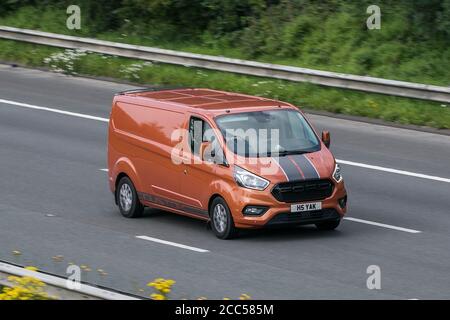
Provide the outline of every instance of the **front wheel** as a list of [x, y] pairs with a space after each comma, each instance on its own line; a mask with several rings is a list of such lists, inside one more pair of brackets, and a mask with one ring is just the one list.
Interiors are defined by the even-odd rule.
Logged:
[[122, 215], [127, 218], [135, 218], [143, 216], [144, 206], [140, 202], [135, 188], [131, 180], [127, 177], [120, 178], [120, 180], [116, 190], [116, 196], [119, 209]]
[[230, 239], [234, 237], [237, 233], [231, 213], [229, 208], [224, 199], [219, 197], [214, 200], [211, 205], [210, 210], [211, 226], [216, 236], [220, 239]]
[[327, 231], [335, 230], [339, 225], [340, 224], [340, 220], [335, 220], [337, 221], [329, 221], [318, 223], [316, 225], [317, 229]]

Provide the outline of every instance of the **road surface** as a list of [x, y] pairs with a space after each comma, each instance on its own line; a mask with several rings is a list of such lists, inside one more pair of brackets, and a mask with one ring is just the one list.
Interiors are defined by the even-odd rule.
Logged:
[[[83, 281], [147, 297], [153, 291], [145, 285], [155, 278], [162, 277], [177, 280], [171, 297], [193, 299], [204, 296], [209, 299], [236, 298], [245, 292], [255, 299], [450, 299], [450, 137], [446, 136], [326, 117], [309, 115], [318, 130], [330, 130], [332, 135], [332, 151], [341, 162], [349, 196], [349, 216], [335, 232], [322, 232], [308, 226], [292, 229], [247, 231], [238, 239], [227, 241], [217, 239], [203, 222], [157, 210], [147, 210], [145, 217], [135, 220], [123, 219], [115, 206], [107, 184], [106, 163], [107, 122], [113, 94], [132, 86], [96, 80], [70, 77], [39, 71], [0, 65], [0, 260], [22, 265], [34, 265], [44, 271], [64, 276], [69, 262], [92, 271], [83, 271]], [[381, 270], [381, 290], [367, 289], [367, 267], [377, 265]], [[62, 255], [59, 262], [51, 257]], [[97, 269], [105, 270], [101, 276]]]

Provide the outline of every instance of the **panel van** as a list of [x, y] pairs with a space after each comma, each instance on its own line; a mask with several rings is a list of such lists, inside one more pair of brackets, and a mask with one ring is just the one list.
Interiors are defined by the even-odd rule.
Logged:
[[347, 194], [340, 168], [330, 150], [330, 134], [326, 130], [319, 136], [302, 111], [292, 104], [265, 98], [208, 89], [189, 88], [160, 90], [140, 89], [120, 93], [114, 96], [110, 117], [108, 139], [108, 153], [109, 185], [121, 214], [129, 219], [142, 216], [145, 207], [155, 208], [207, 221], [218, 238], [227, 239], [236, 235], [239, 229], [291, 225], [314, 224], [319, 230], [333, 230], [338, 226], [347, 209]]

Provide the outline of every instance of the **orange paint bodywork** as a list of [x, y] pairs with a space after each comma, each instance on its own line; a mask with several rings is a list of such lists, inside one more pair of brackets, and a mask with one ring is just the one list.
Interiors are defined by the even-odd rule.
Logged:
[[[263, 191], [251, 190], [239, 186], [233, 176], [233, 164], [226, 166], [202, 162], [197, 156], [190, 153], [187, 141], [174, 134], [180, 129], [188, 130], [190, 117], [195, 116], [207, 122], [215, 132], [217, 137], [222, 137], [214, 118], [220, 115], [263, 110], [286, 109], [299, 110], [294, 106], [284, 102], [239, 94], [205, 89], [179, 89], [158, 91], [131, 91], [119, 94], [114, 97], [109, 126], [108, 150], [109, 183], [111, 191], [115, 192], [117, 183], [122, 175], [126, 175], [132, 180], [140, 197], [140, 201], [146, 206], [153, 207], [209, 221], [208, 209], [212, 199], [217, 196], [223, 197], [230, 208], [236, 228], [251, 228], [262, 227], [278, 214], [289, 212], [292, 204], [276, 200], [271, 191], [276, 184], [286, 182], [286, 176], [280, 168], [269, 174], [264, 174], [264, 165], [259, 163], [238, 165], [245, 169], [270, 181], [270, 185]], [[322, 208], [331, 208], [336, 210], [341, 218], [347, 210], [339, 205], [338, 200], [346, 196], [344, 181], [338, 183], [332, 179], [336, 159], [321, 141], [321, 150], [304, 156], [313, 165], [321, 179], [329, 179], [334, 183], [332, 195], [322, 201]], [[242, 212], [246, 205], [266, 206], [270, 208], [261, 216], [245, 216]], [[173, 155], [173, 149], [181, 146], [186, 153], [182, 155]], [[223, 139], [219, 139], [222, 149], [226, 150]]]

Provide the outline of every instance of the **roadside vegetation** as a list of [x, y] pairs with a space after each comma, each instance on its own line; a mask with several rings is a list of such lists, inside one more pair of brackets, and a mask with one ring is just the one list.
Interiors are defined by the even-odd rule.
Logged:
[[[27, 276], [22, 277], [14, 276], [9, 276], [8, 280], [13, 285], [9, 286], [0, 286], [0, 300], [53, 300], [57, 298], [49, 295], [45, 290], [46, 284], [43, 282], [35, 278]], [[33, 267], [26, 267], [25, 269], [32, 271], [37, 271], [37, 268]]]
[[[50, 286], [35, 277], [29, 276], [23, 276], [23, 277], [11, 275], [6, 278], [9, 283], [5, 284], [0, 284], [0, 300], [58, 300], [62, 298], [51, 295], [47, 292]], [[174, 285], [176, 284], [176, 280], [161, 278], [157, 278], [145, 284], [147, 288], [134, 284], [135, 288], [134, 294], [140, 296], [144, 299], [159, 300], [170, 300]], [[53, 265], [53, 270], [47, 266], [46, 268], [48, 273], [60, 276], [66, 272], [65, 267], [77, 265], [76, 264], [66, 260], [63, 255], [56, 255], [51, 258]], [[96, 280], [92, 281], [89, 275], [94, 269], [82, 263], [79, 267], [81, 269], [83, 281], [88, 284], [96, 286]], [[18, 250], [11, 251], [13, 260], [16, 265], [23, 265], [24, 261], [29, 259], [27, 257], [23, 257], [23, 253]], [[96, 269], [99, 276], [104, 280], [110, 275], [103, 269]], [[194, 297], [185, 296], [183, 299], [194, 300], [207, 300], [208, 298], [204, 296]], [[251, 296], [243, 292], [237, 299], [242, 300], [251, 300]], [[35, 272], [39, 272], [39, 268], [32, 266], [24, 267], [24, 269]], [[234, 300], [229, 297], [224, 297], [223, 300]]]
[[[24, 0], [3, 6], [0, 15], [0, 24], [151, 46], [208, 54], [218, 55], [370, 76], [446, 86], [450, 85], [450, 26], [450, 0], [415, 0], [385, 1], [378, 3], [382, 11], [382, 29], [369, 31], [366, 27], [366, 9], [373, 1], [354, 2], [330, 0], [315, 1], [307, 0], [205, 0], [197, 2], [178, 0], [79, 1], [82, 13], [82, 29], [71, 31], [65, 28], [67, 1], [42, 1]], [[131, 81], [138, 84], [206, 87], [241, 92], [285, 100], [304, 108], [375, 118], [393, 122], [450, 129], [450, 108], [447, 104], [323, 87], [316, 85], [255, 77], [113, 57], [90, 53], [70, 51], [4, 40], [0, 40], [0, 60], [19, 63], [30, 66], [43, 66], [58, 72], [109, 77]]]

